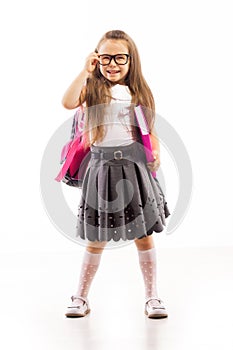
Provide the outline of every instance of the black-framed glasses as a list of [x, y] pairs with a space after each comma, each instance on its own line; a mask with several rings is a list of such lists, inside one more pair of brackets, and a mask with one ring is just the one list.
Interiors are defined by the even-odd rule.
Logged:
[[130, 56], [129, 54], [118, 54], [114, 55], [102, 54], [103, 55], [99, 55], [99, 62], [101, 65], [106, 66], [110, 64], [113, 58], [117, 65], [123, 65], [127, 64]]

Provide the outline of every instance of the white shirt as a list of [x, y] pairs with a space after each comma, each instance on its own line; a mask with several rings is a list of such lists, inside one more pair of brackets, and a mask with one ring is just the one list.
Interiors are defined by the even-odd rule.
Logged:
[[130, 107], [132, 98], [128, 87], [120, 84], [116, 84], [111, 88], [111, 92], [112, 98], [110, 103], [106, 110], [105, 120], [106, 134], [104, 138], [101, 142], [95, 142], [93, 146], [119, 146], [128, 145], [134, 142], [132, 134], [132, 129], [130, 124], [129, 107]]

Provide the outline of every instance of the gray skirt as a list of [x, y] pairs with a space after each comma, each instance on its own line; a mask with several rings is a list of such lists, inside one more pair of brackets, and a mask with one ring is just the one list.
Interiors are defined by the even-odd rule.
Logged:
[[103, 242], [113, 240], [115, 241], [139, 239], [150, 235], [154, 232], [161, 232], [166, 224], [165, 219], [170, 215], [165, 197], [157, 178], [153, 178], [151, 173], [146, 164], [146, 160], [143, 145], [136, 141], [127, 146], [109, 147], [91, 146], [91, 157], [84, 177], [80, 202], [78, 208], [78, 217], [76, 231], [76, 235], [81, 238], [92, 242], [97, 241]]

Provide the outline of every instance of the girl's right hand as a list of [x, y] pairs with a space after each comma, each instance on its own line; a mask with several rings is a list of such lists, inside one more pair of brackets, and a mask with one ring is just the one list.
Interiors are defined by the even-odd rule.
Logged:
[[92, 73], [94, 70], [99, 60], [98, 54], [96, 52], [92, 52], [94, 53], [88, 54], [90, 55], [86, 58], [85, 69], [88, 73]]

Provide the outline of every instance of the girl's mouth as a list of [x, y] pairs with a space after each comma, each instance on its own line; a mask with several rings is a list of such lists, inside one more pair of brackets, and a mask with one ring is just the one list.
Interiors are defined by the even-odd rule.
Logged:
[[120, 73], [120, 71], [118, 70], [107, 70], [107, 73], [111, 75], [114, 75]]

